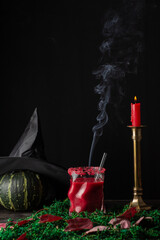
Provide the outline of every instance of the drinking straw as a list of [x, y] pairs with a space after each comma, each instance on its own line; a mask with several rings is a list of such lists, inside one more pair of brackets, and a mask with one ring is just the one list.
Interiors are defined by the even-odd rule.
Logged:
[[101, 160], [99, 168], [99, 172], [101, 169], [104, 165], [107, 155], [107, 153], [104, 153]]
[[[100, 165], [98, 169], [98, 172], [103, 168], [107, 155], [107, 153], [104, 153], [101, 160]], [[96, 176], [95, 180], [97, 180], [97, 179], [100, 175], [101, 174], [97, 173]]]

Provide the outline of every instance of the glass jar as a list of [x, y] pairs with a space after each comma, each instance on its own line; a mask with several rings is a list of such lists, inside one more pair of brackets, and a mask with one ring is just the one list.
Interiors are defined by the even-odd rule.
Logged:
[[69, 167], [68, 172], [70, 176], [70, 188], [68, 192], [68, 197], [70, 201], [70, 207], [69, 211], [70, 213], [74, 211], [78, 213], [84, 211], [93, 212], [97, 209], [102, 210], [104, 210], [104, 195], [103, 191], [104, 185], [104, 178], [105, 168], [93, 167], [76, 167], [74, 168], [70, 168]]

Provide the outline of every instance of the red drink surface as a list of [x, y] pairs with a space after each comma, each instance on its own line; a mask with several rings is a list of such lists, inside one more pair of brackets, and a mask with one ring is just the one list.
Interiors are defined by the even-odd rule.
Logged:
[[95, 181], [95, 178], [78, 178], [73, 182], [71, 179], [70, 188], [68, 194], [68, 196], [70, 200], [70, 207], [69, 212], [73, 212], [74, 211], [78, 212], [85, 211], [92, 212], [96, 210], [97, 209], [101, 210], [103, 203], [103, 197], [104, 199], [103, 192], [103, 188], [104, 182], [102, 181]]

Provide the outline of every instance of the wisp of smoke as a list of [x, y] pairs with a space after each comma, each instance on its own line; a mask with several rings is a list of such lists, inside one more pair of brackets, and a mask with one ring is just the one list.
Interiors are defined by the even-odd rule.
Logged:
[[[98, 123], [92, 128], [93, 134], [93, 138], [90, 151], [89, 160], [89, 166], [91, 166], [91, 163], [95, 146], [99, 138], [103, 133], [103, 128], [108, 121], [108, 115], [106, 109], [107, 104], [113, 101], [111, 93], [111, 89], [113, 88], [117, 89], [117, 96], [124, 95], [122, 88], [121, 83], [125, 77], [126, 73], [132, 73], [137, 74], [138, 60], [140, 54], [143, 50], [143, 33], [142, 29], [144, 14], [144, 8], [145, 4], [144, 0], [123, 0], [120, 8], [115, 9], [111, 9], [106, 13], [103, 31], [104, 40], [101, 45], [100, 49], [102, 56], [101, 64], [97, 70], [93, 72], [93, 73], [100, 82], [95, 88], [95, 92], [100, 95], [100, 98], [98, 106], [99, 113], [96, 119]], [[114, 104], [118, 105], [114, 95]]]

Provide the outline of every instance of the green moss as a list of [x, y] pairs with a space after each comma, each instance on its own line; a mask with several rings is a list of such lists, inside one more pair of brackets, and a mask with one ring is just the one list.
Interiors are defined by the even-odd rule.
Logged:
[[[24, 225], [20, 226], [17, 224], [14, 225], [9, 218], [6, 230], [2, 229], [0, 231], [0, 240], [10, 240], [17, 239], [21, 235], [27, 231], [27, 239], [32, 240], [52, 240], [50, 239], [59, 240], [57, 239], [68, 240], [66, 239], [73, 240], [83, 239], [90, 240], [101, 240], [105, 239], [114, 240], [137, 239], [160, 239], [160, 210], [156, 210], [144, 211], [138, 213], [132, 218], [131, 225], [142, 216], [148, 217], [149, 216], [153, 218], [152, 220], [145, 221], [145, 225], [137, 226], [133, 226], [129, 229], [124, 229], [116, 228], [118, 229], [111, 228], [102, 232], [99, 232], [82, 237], [85, 231], [65, 232], [64, 230], [67, 225], [66, 220], [77, 217], [86, 217], [90, 219], [94, 224], [94, 226], [99, 225], [103, 225], [107, 226], [109, 221], [113, 218], [125, 211], [129, 207], [126, 204], [123, 208], [118, 206], [105, 214], [98, 210], [90, 214], [86, 212], [80, 213], [81, 214], [74, 213], [70, 217], [68, 213], [69, 207], [69, 200], [67, 199], [62, 202], [56, 200], [49, 206], [44, 206], [44, 210], [37, 213], [33, 213], [28, 219], [32, 217], [35, 221], [31, 221]], [[39, 224], [39, 216], [44, 214], [50, 214], [63, 217], [65, 219], [60, 221], [44, 223]], [[14, 226], [14, 229], [9, 227]]]

